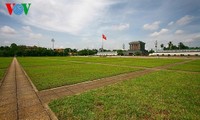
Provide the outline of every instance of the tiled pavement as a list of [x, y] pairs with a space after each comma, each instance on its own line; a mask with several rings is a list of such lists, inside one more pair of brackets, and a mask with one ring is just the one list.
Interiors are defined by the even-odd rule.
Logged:
[[104, 78], [92, 81], [80, 83], [79, 84], [71, 85], [55, 88], [49, 90], [45, 90], [38, 92], [38, 94], [40, 98], [43, 103], [49, 103], [51, 100], [63, 97], [63, 96], [67, 96], [76, 94], [84, 92], [89, 90], [94, 89], [105, 86], [120, 82], [121, 81], [127, 80], [133, 78], [138, 77], [142, 75], [150, 73], [155, 71], [156, 70], [152, 70], [148, 69], [149, 70], [142, 70], [134, 72], [128, 73], [123, 74], [115, 76]]
[[43, 106], [36, 93], [27, 79], [20, 66], [16, 59], [17, 58], [14, 58], [8, 70], [7, 74], [3, 80], [3, 82], [0, 87], [0, 120], [20, 120], [24, 119], [35, 120], [41, 119], [44, 120], [48, 120], [52, 119], [50, 118], [48, 113], [44, 106]]
[[[156, 71], [169, 67], [169, 65], [151, 69], [147, 68], [147, 69], [129, 73], [127, 73], [115, 76], [104, 78], [97, 80], [86, 82], [81, 83], [73, 85], [66, 86], [40, 91], [38, 92], [29, 80], [28, 76], [26, 76], [26, 75], [15, 58], [14, 58], [3, 81], [0, 85], [0, 120], [16, 120], [20, 119], [33, 120], [44, 120], [57, 119], [48, 107], [48, 105], [47, 105], [51, 100], [66, 96], [72, 95], [84, 92], [88, 90], [94, 89], [108, 85], [110, 85], [122, 81], [134, 78]], [[177, 64], [182, 64], [186, 62], [181, 62], [183, 63], [179, 63]], [[171, 66], [174, 64], [170, 65]]]

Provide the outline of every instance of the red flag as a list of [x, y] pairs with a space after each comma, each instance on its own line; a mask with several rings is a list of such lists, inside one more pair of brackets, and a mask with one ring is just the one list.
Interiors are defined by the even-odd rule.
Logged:
[[103, 34], [102, 33], [102, 38], [105, 40], [107, 40], [106, 36]]

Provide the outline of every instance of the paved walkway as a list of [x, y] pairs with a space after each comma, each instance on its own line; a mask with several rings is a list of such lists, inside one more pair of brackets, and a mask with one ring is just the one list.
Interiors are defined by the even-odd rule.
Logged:
[[16, 59], [17, 58], [14, 58], [8, 70], [7, 74], [3, 80], [3, 82], [0, 87], [0, 120], [19, 120], [23, 119], [36, 120], [40, 119], [45, 120], [50, 120], [49, 114], [45, 108], [42, 104], [27, 78], [23, 72], [19, 64]]
[[51, 89], [47, 90], [39, 91], [36, 90], [34, 85], [30, 82], [28, 77], [20, 66], [16, 59], [17, 58], [14, 58], [9, 68], [8, 69], [7, 73], [2, 82], [2, 84], [0, 84], [0, 120], [16, 120], [20, 119], [36, 120], [40, 119], [44, 120], [57, 119], [48, 107], [48, 105], [47, 105], [51, 100], [60, 98], [66, 96], [77, 94], [93, 89], [117, 83], [121, 81], [132, 79], [153, 72], [158, 71], [177, 64], [182, 64], [188, 62], [188, 61], [172, 64], [165, 66], [153, 68], [147, 68], [143, 70], [118, 75], [87, 82], [85, 82], [73, 85], [69, 85]]
[[122, 74], [110, 77], [100, 79], [87, 82], [85, 82], [73, 85], [69, 85], [61, 87], [51, 89], [47, 90], [45, 90], [38, 92], [38, 94], [43, 103], [49, 103], [51, 100], [63, 97], [64, 96], [72, 95], [84, 92], [90, 90], [105, 86], [117, 83], [121, 81], [122, 81], [138, 77], [155, 71], [156, 70], [151, 70], [147, 69], [149, 70], [142, 70], [134, 72]]

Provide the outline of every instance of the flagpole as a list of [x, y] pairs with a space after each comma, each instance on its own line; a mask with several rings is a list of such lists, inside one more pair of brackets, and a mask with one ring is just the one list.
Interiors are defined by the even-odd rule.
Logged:
[[103, 51], [103, 37], [101, 37], [102, 39], [102, 53]]
[[102, 33], [101, 39], [102, 41], [101, 52], [103, 52], [103, 35]]

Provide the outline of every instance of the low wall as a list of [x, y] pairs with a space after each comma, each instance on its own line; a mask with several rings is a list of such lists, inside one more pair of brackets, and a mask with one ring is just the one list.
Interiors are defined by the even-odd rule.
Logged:
[[117, 56], [117, 52], [99, 52], [95, 55], [100, 56]]
[[149, 54], [149, 56], [200, 56], [200, 52], [173, 52], [175, 53], [167, 52], [169, 53], [165, 52], [159, 52], [161, 53], [157, 52], [155, 53]]

